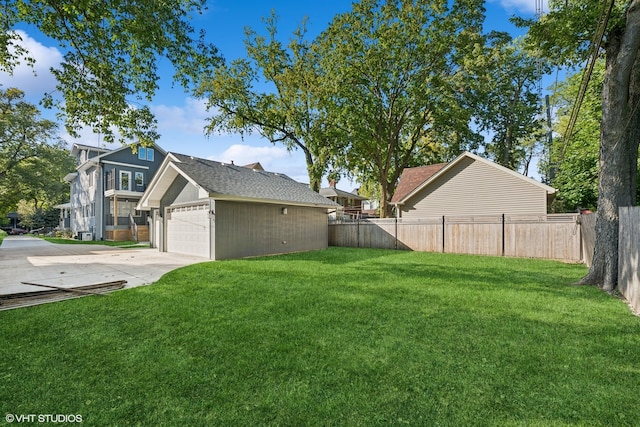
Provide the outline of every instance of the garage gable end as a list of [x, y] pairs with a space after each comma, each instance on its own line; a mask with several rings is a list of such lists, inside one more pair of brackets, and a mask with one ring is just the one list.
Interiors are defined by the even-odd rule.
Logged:
[[164, 194], [161, 199], [161, 207], [165, 207], [171, 205], [182, 204], [192, 202], [199, 199], [199, 191], [196, 186], [181, 175], [177, 175]]

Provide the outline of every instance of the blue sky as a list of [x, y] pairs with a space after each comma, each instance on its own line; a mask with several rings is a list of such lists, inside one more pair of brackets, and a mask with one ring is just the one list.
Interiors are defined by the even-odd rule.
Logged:
[[[227, 162], [233, 161], [241, 165], [259, 161], [269, 171], [284, 173], [301, 182], [308, 182], [304, 158], [301, 152], [288, 153], [281, 145], [274, 145], [256, 135], [245, 136], [220, 134], [205, 136], [203, 130], [207, 119], [211, 114], [206, 111], [203, 101], [191, 98], [180, 88], [172, 88], [170, 66], [159, 80], [160, 91], [149, 105], [156, 117], [161, 138], [157, 143], [166, 150]], [[335, 15], [350, 9], [351, 1], [329, 0], [300, 2], [288, 0], [209, 0], [207, 13], [192, 20], [195, 29], [204, 28], [210, 41], [216, 45], [225, 59], [232, 60], [244, 56], [244, 28], [248, 26], [259, 32], [263, 31], [262, 17], [268, 16], [274, 9], [279, 17], [278, 32], [285, 41], [306, 16], [310, 38], [321, 32]], [[37, 103], [44, 93], [54, 90], [55, 82], [48, 70], [60, 63], [62, 56], [55, 42], [42, 36], [34, 28], [20, 27], [22, 38], [36, 60], [36, 78], [31, 69], [22, 66], [11, 76], [0, 72], [0, 83], [3, 88], [17, 87], [26, 92], [28, 102]], [[517, 36], [522, 33], [509, 22], [509, 17], [514, 15], [530, 17], [534, 15], [536, 0], [488, 0], [486, 4], [487, 12], [486, 30], [508, 31]], [[60, 135], [68, 142], [79, 142], [91, 145], [103, 145], [101, 138], [89, 130], [84, 131], [80, 140], [74, 140], [66, 134], [62, 125]], [[356, 183], [343, 179], [337, 185], [348, 192], [357, 187]], [[42, 111], [44, 116], [53, 118], [53, 112]], [[543, 10], [547, 10], [545, 0]]]

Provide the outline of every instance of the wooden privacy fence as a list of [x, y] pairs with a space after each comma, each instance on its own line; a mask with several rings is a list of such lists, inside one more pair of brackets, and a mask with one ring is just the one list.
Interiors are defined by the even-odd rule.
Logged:
[[619, 218], [620, 222], [619, 235], [618, 288], [633, 308], [636, 313], [640, 313], [640, 207], [621, 207], [619, 210]]
[[577, 214], [556, 214], [554, 215], [520, 216], [512, 215], [458, 217], [448, 216], [417, 219], [368, 219], [351, 222], [329, 222], [329, 246], [398, 249], [434, 252], [540, 258], [580, 262], [584, 260], [581, 238], [581, 230]]

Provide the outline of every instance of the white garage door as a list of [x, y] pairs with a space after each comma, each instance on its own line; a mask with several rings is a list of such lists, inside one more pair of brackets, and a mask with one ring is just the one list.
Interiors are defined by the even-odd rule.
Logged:
[[166, 246], [166, 251], [172, 253], [176, 253], [192, 255], [210, 258], [210, 237], [209, 204], [203, 204], [190, 206], [172, 207], [167, 209]]

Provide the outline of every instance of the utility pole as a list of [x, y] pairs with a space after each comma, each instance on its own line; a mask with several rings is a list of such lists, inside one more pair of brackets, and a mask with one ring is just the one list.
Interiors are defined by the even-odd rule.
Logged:
[[[546, 112], [548, 129], [547, 141], [549, 149], [552, 147], [553, 139], [552, 120], [551, 113], [550, 98], [548, 94], [545, 97], [546, 108]], [[549, 171], [549, 177], [548, 177], [551, 183], [555, 178], [556, 172], [556, 168], [554, 164], [552, 164]]]

